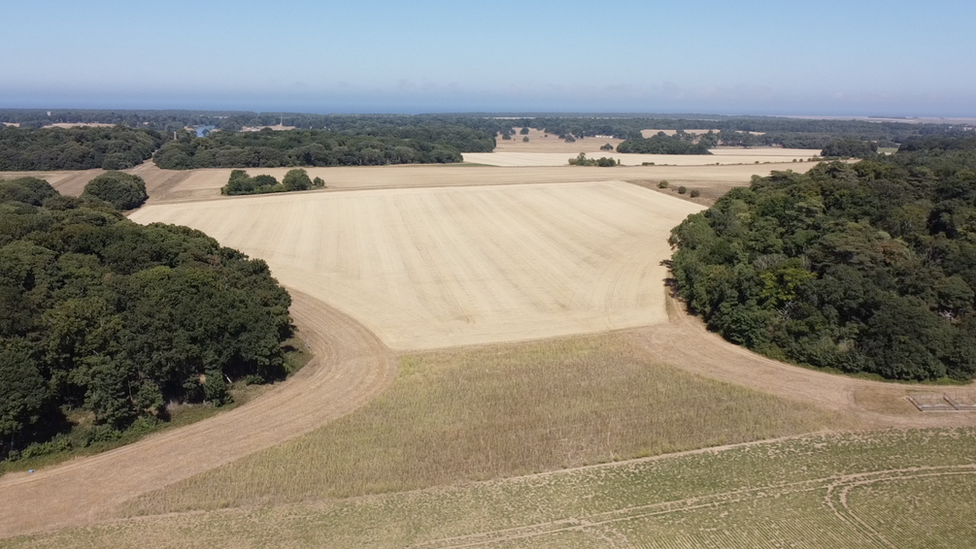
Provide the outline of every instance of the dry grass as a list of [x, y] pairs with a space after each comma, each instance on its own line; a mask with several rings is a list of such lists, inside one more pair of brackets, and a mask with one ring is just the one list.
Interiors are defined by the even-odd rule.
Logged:
[[6, 541], [7, 546], [18, 548], [69, 547], [258, 547], [281, 548], [308, 547], [492, 547], [496, 548], [593, 547], [689, 548], [694, 547], [830, 547], [840, 549], [871, 547], [970, 547], [976, 535], [972, 517], [976, 509], [976, 431], [966, 430], [890, 431], [866, 434], [834, 434], [788, 439], [518, 478], [339, 501], [322, 501], [137, 518]]
[[[496, 135], [496, 146], [493, 152], [502, 153], [518, 152], [523, 153], [567, 153], [574, 156], [581, 151], [596, 154], [600, 153], [600, 147], [608, 143], [615, 148], [624, 140], [604, 137], [590, 137], [578, 139], [574, 142], [569, 143], [554, 134], [548, 134], [536, 129], [530, 129], [528, 136], [519, 134], [520, 128], [515, 128], [516, 132], [511, 140], [503, 140], [500, 135]], [[523, 137], [529, 137], [529, 142], [524, 142]], [[606, 151], [601, 152], [606, 156]]]
[[270, 504], [406, 490], [529, 473], [814, 431], [843, 424], [836, 415], [739, 387], [708, 380], [657, 363], [621, 334], [422, 353], [404, 356], [394, 386], [363, 409], [313, 433], [125, 504], [124, 514], [149, 514], [256, 504]]

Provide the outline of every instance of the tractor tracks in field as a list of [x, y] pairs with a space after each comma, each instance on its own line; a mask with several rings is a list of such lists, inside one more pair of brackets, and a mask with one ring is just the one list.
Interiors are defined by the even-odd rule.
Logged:
[[839, 520], [849, 525], [882, 547], [893, 548], [897, 547], [855, 513], [847, 504], [847, 495], [853, 488], [878, 483], [940, 477], [976, 474], [976, 463], [951, 466], [921, 467], [854, 473], [758, 487], [749, 487], [718, 493], [700, 495], [683, 499], [621, 508], [575, 517], [567, 517], [557, 520], [428, 541], [409, 546], [418, 549], [460, 549], [534, 538], [572, 531], [602, 534], [616, 523], [652, 518], [707, 509], [715, 509], [745, 501], [767, 498], [777, 498], [796, 493], [820, 491], [824, 493], [823, 502]]
[[97, 455], [77, 459], [30, 474], [14, 473], [0, 478], [0, 539], [88, 523], [128, 500], [193, 476], [311, 431], [360, 407], [379, 394], [392, 382], [396, 369], [396, 363], [390, 350], [364, 326], [342, 313], [307, 295], [290, 290], [293, 300], [291, 312], [314, 356], [311, 362], [294, 376], [248, 404], [192, 425], [151, 436], [138, 442]]

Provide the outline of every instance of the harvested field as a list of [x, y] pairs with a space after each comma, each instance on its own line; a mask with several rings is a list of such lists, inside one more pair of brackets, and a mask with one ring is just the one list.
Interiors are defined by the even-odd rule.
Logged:
[[217, 546], [423, 548], [496, 547], [512, 548], [561, 547], [830, 547], [852, 549], [867, 547], [968, 547], [976, 533], [971, 517], [976, 510], [976, 430], [889, 431], [864, 434], [829, 434], [742, 445], [523, 477], [338, 501], [309, 501], [291, 505], [246, 507], [205, 513], [173, 514], [139, 518], [8, 541], [8, 547], [212, 547]]
[[[562, 165], [551, 167], [505, 167], [450, 165], [414, 165], [396, 166], [305, 168], [311, 177], [322, 177], [327, 186], [326, 191], [380, 188], [444, 187], [609, 181], [658, 181], [664, 179], [678, 185], [686, 185], [690, 188], [712, 189], [716, 196], [735, 186], [747, 186], [753, 174], [766, 176], [773, 170], [792, 170], [803, 173], [813, 167], [815, 163], [782, 163], [759, 165], [653, 166], [605, 168], [576, 167], [565, 164], [569, 157], [564, 157]], [[160, 170], [149, 162], [131, 170], [146, 179], [150, 197], [149, 203], [185, 202], [204, 200], [220, 197], [219, 189], [227, 183], [231, 169], [207, 169], [180, 171]], [[255, 168], [247, 170], [250, 175], [269, 174], [281, 180], [289, 168]]]
[[477, 153], [467, 153], [463, 155], [465, 162], [502, 167], [555, 166], [567, 165], [569, 159], [582, 152], [586, 152], [587, 157], [594, 158], [605, 156], [620, 160], [624, 166], [641, 166], [646, 162], [652, 162], [657, 166], [695, 166], [739, 164], [762, 164], [806, 161], [820, 154], [821, 150], [805, 149], [788, 149], [772, 147], [757, 148], [721, 147], [711, 149], [712, 155], [621, 154], [614, 151], [599, 151], [597, 146], [593, 152], [581, 147], [577, 147], [569, 156], [560, 152], [523, 152], [515, 150], [507, 152]]
[[94, 178], [106, 172], [105, 170], [97, 169], [91, 170], [57, 171], [24, 171], [20, 172], [4, 171], [0, 171], [0, 179], [13, 179], [23, 177], [34, 177], [45, 180], [49, 183], [62, 194], [70, 196], [80, 196], [83, 191], [86, 184]]
[[362, 322], [389, 346], [398, 349], [424, 349], [605, 331], [664, 322], [667, 318], [664, 305], [666, 269], [662, 263], [671, 254], [667, 240], [671, 227], [702, 207], [620, 182], [563, 184], [291, 194], [182, 204], [147, 206], [129, 216], [135, 221], [174, 223], [200, 229], [225, 244], [266, 260], [281, 283], [331, 304]]
[[[530, 129], [529, 135], [525, 136], [519, 133], [520, 128], [515, 128], [516, 132], [511, 140], [503, 140], [500, 135], [496, 135], [496, 147], [494, 152], [499, 153], [570, 153], [573, 157], [581, 151], [587, 152], [588, 155], [601, 153], [600, 147], [608, 143], [615, 148], [624, 140], [604, 137], [588, 137], [569, 143], [553, 134], [546, 134], [540, 130]], [[529, 137], [529, 142], [521, 141], [525, 137]], [[606, 156], [606, 151], [602, 152]]]
[[842, 417], [811, 406], [699, 377], [655, 362], [655, 358], [622, 334], [614, 334], [411, 354], [403, 356], [397, 379], [386, 393], [358, 412], [308, 435], [127, 503], [122, 514], [154, 514], [229, 506], [277, 504], [423, 488], [475, 480], [508, 477], [535, 472], [823, 430], [855, 426]]

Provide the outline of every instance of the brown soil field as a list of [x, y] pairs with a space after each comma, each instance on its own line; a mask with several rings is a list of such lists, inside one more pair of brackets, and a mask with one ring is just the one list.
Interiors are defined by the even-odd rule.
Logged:
[[348, 193], [303, 193], [190, 203], [149, 205], [129, 216], [138, 223], [163, 222], [185, 225], [204, 231], [222, 243], [268, 261], [274, 275], [285, 285], [327, 302], [361, 321], [389, 346], [399, 349], [426, 349], [597, 332], [653, 324], [667, 320], [664, 304], [666, 269], [661, 262], [671, 254], [667, 239], [672, 226], [703, 207], [621, 182], [602, 182], [483, 187], [371, 190]]

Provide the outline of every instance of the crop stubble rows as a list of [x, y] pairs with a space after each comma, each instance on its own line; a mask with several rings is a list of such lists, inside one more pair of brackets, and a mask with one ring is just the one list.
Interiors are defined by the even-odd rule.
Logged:
[[190, 226], [206, 232], [224, 244], [266, 260], [281, 283], [329, 303], [361, 321], [392, 349], [425, 349], [596, 332], [660, 323], [666, 320], [663, 258], [669, 255], [667, 237], [672, 226], [702, 207], [620, 182], [539, 185], [364, 191], [353, 193], [314, 193], [234, 200], [148, 206], [130, 216], [140, 223], [159, 221]]

